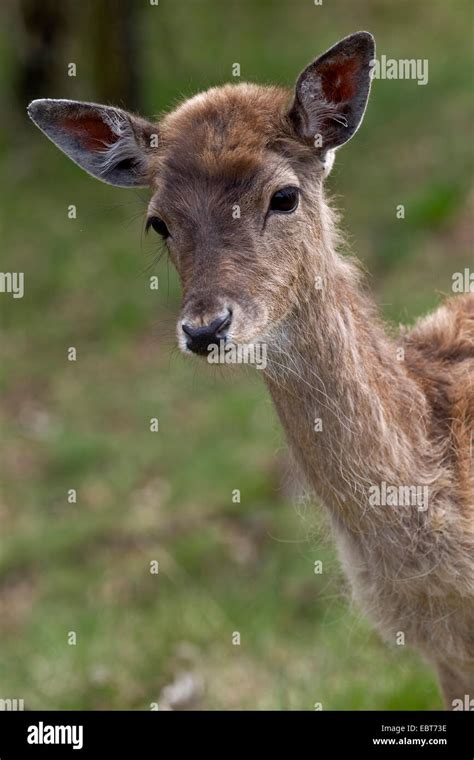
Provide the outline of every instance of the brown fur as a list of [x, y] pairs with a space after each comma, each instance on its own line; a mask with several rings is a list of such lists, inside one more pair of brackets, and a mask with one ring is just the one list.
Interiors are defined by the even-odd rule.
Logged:
[[[438, 666], [447, 704], [474, 690], [474, 475], [473, 471], [474, 365], [474, 294], [452, 299], [399, 338], [386, 334], [353, 263], [337, 253], [338, 241], [334, 216], [326, 203], [322, 187], [323, 169], [311, 149], [294, 140], [285, 116], [290, 94], [280, 90], [243, 85], [212, 90], [184, 104], [162, 122], [164, 148], [154, 171], [155, 194], [149, 207], [158, 210], [178, 236], [169, 246], [183, 283], [183, 317], [205, 324], [223, 301], [232, 303], [235, 316], [233, 338], [237, 341], [266, 340], [270, 357], [265, 378], [290, 443], [307, 478], [329, 509], [342, 559], [358, 600], [391, 642], [402, 631], [407, 643], [418, 647]], [[273, 220], [264, 237], [255, 223], [255, 208], [265, 209], [274, 176], [296, 173], [302, 190], [301, 217], [288, 234], [288, 220]], [[430, 508], [368, 506], [368, 488], [380, 482], [428, 487]], [[242, 217], [237, 223], [229, 216], [233, 202], [242, 203]], [[314, 433], [313, 419], [323, 419], [323, 433]], [[323, 277], [323, 290], [314, 290], [315, 276]], [[396, 357], [399, 348], [404, 348], [404, 361]]]

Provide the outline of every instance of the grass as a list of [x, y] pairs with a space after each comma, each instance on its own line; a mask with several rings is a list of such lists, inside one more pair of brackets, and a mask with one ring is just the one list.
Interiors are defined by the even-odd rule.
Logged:
[[[214, 371], [176, 355], [173, 333], [179, 298], [177, 279], [151, 241], [140, 243], [146, 193], [127, 192], [95, 183], [71, 164], [16, 114], [19, 131], [1, 142], [3, 271], [25, 271], [25, 298], [0, 297], [2, 360], [0, 365], [2, 464], [0, 571], [0, 697], [24, 698], [28, 709], [148, 709], [152, 702], [166, 706], [166, 687], [192, 673], [192, 685], [180, 704], [208, 709], [313, 709], [318, 702], [326, 709], [434, 709], [442, 706], [433, 675], [414, 652], [384, 645], [351, 603], [329, 538], [315, 505], [294, 505], [283, 436], [257, 373]], [[409, 321], [437, 303], [440, 292], [449, 292], [452, 273], [470, 265], [466, 233], [470, 206], [468, 150], [471, 118], [466, 108], [470, 54], [465, 32], [470, 15], [468, 4], [422, 3], [366, 3], [336, 3], [324, 10], [305, 3], [289, 4], [200, 3], [201, 12], [190, 2], [160, 7], [161, 25], [144, 22], [145, 95], [150, 112], [159, 110], [176, 97], [229, 78], [231, 62], [241, 61], [244, 79], [290, 82], [308, 59], [346, 33], [363, 26], [375, 32], [381, 49], [400, 57], [429, 58], [431, 83], [423, 89], [412, 82], [376, 83], [363, 130], [340, 154], [330, 186], [345, 214], [345, 228], [371, 274], [371, 284], [388, 319]], [[57, 95], [88, 97], [81, 79]], [[2, 39], [0, 60], [8, 60], [10, 41]], [[148, 288], [151, 274], [160, 276], [159, 292]], [[395, 207], [406, 204], [406, 220], [396, 219]], [[168, 40], [163, 49], [154, 43], [154, 31]], [[159, 418], [159, 433], [150, 432], [150, 418]], [[77, 220], [66, 216], [69, 204], [77, 206]], [[77, 361], [67, 361], [70, 346], [76, 347]], [[323, 574], [313, 573], [316, 560], [323, 560]], [[149, 573], [152, 561], [159, 561], [158, 575]], [[76, 489], [77, 502], [68, 502], [69, 489]], [[77, 635], [76, 646], [67, 644], [70, 631]], [[234, 632], [240, 633], [240, 646], [231, 643]]]

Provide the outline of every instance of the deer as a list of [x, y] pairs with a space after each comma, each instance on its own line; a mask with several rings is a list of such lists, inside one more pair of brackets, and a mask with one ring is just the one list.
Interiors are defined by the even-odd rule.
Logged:
[[353, 137], [362, 122], [371, 87], [376, 42], [370, 32], [359, 31], [341, 40], [302, 70], [294, 88], [240, 82], [213, 87], [186, 100], [154, 122], [113, 106], [59, 99], [35, 99], [27, 110], [35, 125], [79, 166], [101, 181], [123, 187], [147, 187], [151, 192], [145, 224], [163, 240], [183, 288], [176, 338], [183, 353], [205, 356], [214, 345], [265, 345], [267, 353], [263, 376], [292, 453], [306, 482], [324, 506], [355, 603], [390, 643], [400, 634], [436, 671], [447, 710], [474, 693], [474, 292], [452, 295], [409, 328], [385, 325], [356, 260], [345, 252], [338, 216], [325, 192], [325, 182], [339, 148]]

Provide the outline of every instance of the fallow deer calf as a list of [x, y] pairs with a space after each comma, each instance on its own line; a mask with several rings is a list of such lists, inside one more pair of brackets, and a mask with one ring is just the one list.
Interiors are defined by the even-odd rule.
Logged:
[[362, 120], [370, 88], [375, 42], [368, 32], [348, 36], [309, 65], [300, 76], [293, 94], [282, 88], [242, 84], [217, 87], [188, 100], [155, 124], [113, 107], [62, 100], [35, 100], [28, 109], [32, 120], [55, 144], [89, 173], [106, 182], [121, 186], [148, 186], [153, 190], [146, 223], [164, 239], [182, 282], [183, 302], [177, 330], [183, 352], [205, 354], [211, 345], [223, 341], [239, 345], [263, 342], [267, 347], [266, 382], [290, 444], [308, 480], [328, 508], [342, 561], [358, 601], [391, 642], [403, 631], [406, 643], [418, 647], [437, 667], [447, 707], [474, 691], [474, 293], [456, 297], [396, 337], [387, 334], [351, 260], [341, 255], [335, 215], [325, 199], [323, 184], [333, 162], [334, 151], [353, 136]]

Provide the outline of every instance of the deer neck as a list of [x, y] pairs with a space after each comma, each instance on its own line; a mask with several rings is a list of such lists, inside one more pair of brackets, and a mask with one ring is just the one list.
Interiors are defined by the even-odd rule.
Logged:
[[[360, 287], [358, 271], [351, 262], [337, 254], [324, 230], [317, 255], [308, 250], [304, 258], [306, 271], [301, 280], [294, 308], [278, 329], [275, 339], [269, 342], [266, 381], [291, 447], [300, 466], [315, 491], [327, 504], [347, 521], [354, 520], [360, 528], [361, 515], [366, 514], [370, 497], [388, 486], [418, 487], [432, 479], [430, 468], [423, 459], [427, 446], [427, 427], [428, 411], [425, 395], [406, 367], [402, 348], [386, 334], [370, 299]], [[370, 510], [370, 520], [384, 519], [385, 510]]]

